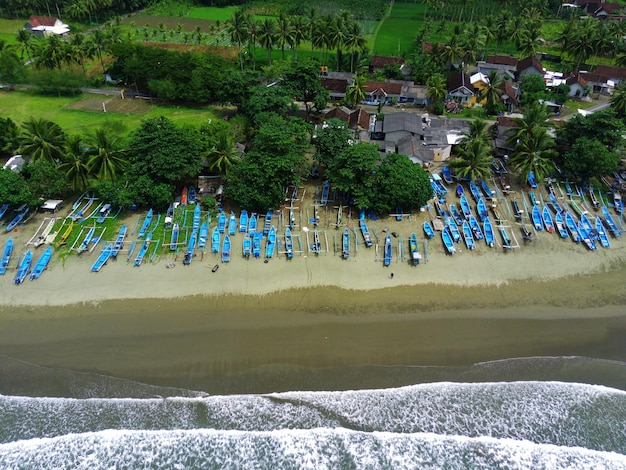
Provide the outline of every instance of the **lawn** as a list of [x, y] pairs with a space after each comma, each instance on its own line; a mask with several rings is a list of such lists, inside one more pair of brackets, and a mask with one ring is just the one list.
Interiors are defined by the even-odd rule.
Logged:
[[186, 17], [192, 19], [199, 19], [217, 21], [223, 22], [230, 19], [238, 8], [239, 7], [232, 7], [195, 7], [190, 10]]
[[0, 41], [4, 41], [8, 45], [17, 44], [17, 40], [16, 37], [19, 30], [23, 29], [24, 25], [28, 20], [22, 19], [13, 20], [7, 19], [0, 19]]

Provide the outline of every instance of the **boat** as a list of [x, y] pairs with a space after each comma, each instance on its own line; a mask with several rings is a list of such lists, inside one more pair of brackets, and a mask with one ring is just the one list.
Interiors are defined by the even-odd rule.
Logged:
[[248, 233], [252, 234], [256, 232], [257, 226], [257, 217], [255, 213], [253, 213], [250, 217], [248, 227]]
[[444, 246], [446, 249], [448, 254], [452, 255], [456, 252], [456, 248], [454, 247], [454, 243], [448, 227], [445, 227], [441, 233], [442, 239]]
[[287, 259], [292, 259], [294, 255], [293, 248], [293, 240], [291, 230], [289, 227], [286, 227], [285, 232], [285, 247]]
[[241, 213], [239, 223], [239, 231], [240, 233], [244, 233], [247, 231], [248, 227], [248, 215], [247, 210], [243, 209]]
[[565, 181], [565, 186], [567, 194], [571, 197], [573, 197], [574, 193], [568, 180]]
[[364, 242], [366, 247], [371, 247], [373, 244], [371, 236], [368, 228], [366, 223], [364, 219], [360, 219], [359, 222], [360, 229], [363, 237], [364, 238]]
[[598, 217], [597, 217], [595, 222], [596, 232], [603, 248], [610, 248], [610, 243], [606, 232], [603, 224], [600, 218]]
[[215, 227], [213, 231], [212, 237], [211, 250], [212, 253], [217, 253], [219, 252], [220, 242], [220, 233], [218, 227]]
[[253, 252], [254, 258], [259, 258], [261, 254], [261, 246], [262, 234], [259, 232], [254, 232], [256, 233], [252, 234], [253, 238], [252, 242], [253, 248]]
[[[293, 205], [291, 206], [289, 210], [289, 227], [293, 229], [295, 227], [296, 223], [296, 218]], [[341, 205], [339, 206], [337, 227], [341, 224], [341, 215], [342, 207]]]
[[548, 208], [549, 207], [544, 206], [542, 213], [542, 217], [545, 228], [545, 230], [549, 233], [553, 233], [554, 231], [554, 223], [552, 219], [551, 214]]
[[593, 186], [589, 186], [588, 191], [591, 203], [596, 210], [600, 208], [600, 203], [597, 198], [595, 194]]
[[529, 184], [531, 188], [538, 188], [538, 185], [536, 181], [535, 176], [533, 171], [530, 171], [528, 175], [528, 184]]
[[42, 245], [47, 241], [54, 226], [56, 221], [56, 218], [50, 218], [50, 219], [47, 225], [34, 243], [35, 248], [37, 248]]
[[208, 225], [206, 221], [204, 221], [201, 225], [199, 232], [198, 239], [198, 246], [203, 252], [206, 245], [208, 237]]
[[587, 248], [591, 251], [597, 250], [597, 247], [592, 238], [590, 234], [582, 223], [583, 222], [579, 222], [578, 225], [578, 230], [580, 234], [582, 241]]
[[192, 186], [190, 186], [187, 193], [187, 203], [190, 204], [195, 204], [197, 201], [197, 194], [195, 188]]
[[413, 265], [417, 265], [419, 264], [422, 257], [419, 251], [419, 247], [417, 237], [415, 233], [411, 233], [409, 240], [409, 245], [411, 253], [411, 258]]
[[5, 204], [0, 205], [0, 219], [2, 219], [2, 218], [8, 210], [9, 205], [5, 203]]
[[462, 227], [462, 231], [464, 239], [466, 246], [469, 250], [474, 250], [476, 246], [475, 247], [475, 242], [469, 222], [467, 220], [463, 222]]
[[500, 226], [499, 229], [503, 244], [503, 247], [511, 249], [512, 247], [510, 239], [504, 227]]
[[442, 168], [442, 177], [446, 184], [453, 184], [454, 180], [451, 171], [449, 167], [446, 166]]
[[564, 212], [563, 209], [556, 198], [553, 194], [550, 194], [549, 197], [554, 209], [555, 213], [560, 213]]
[[231, 212], [228, 223], [228, 232], [230, 236], [232, 236], [236, 234], [238, 228], [237, 219], [235, 214], [232, 210]]
[[198, 234], [196, 231], [192, 231], [183, 261], [183, 265], [188, 265], [192, 262], [196, 245]]
[[573, 200], [572, 201], [571, 199], [570, 204], [576, 214], [580, 217], [585, 211]]
[[384, 254], [383, 265], [388, 267], [391, 263], [392, 257], [392, 240], [390, 235], [385, 236], [384, 250]]
[[444, 209], [441, 202], [436, 200], [434, 202], [435, 210], [438, 216], [441, 217], [446, 217], [450, 216], [449, 212]]
[[538, 204], [535, 193], [533, 190], [529, 191], [529, 199], [532, 206], [537, 206]]
[[465, 218], [469, 218], [471, 215], [471, 207], [465, 195], [461, 195], [460, 200], [460, 204], [461, 210]]
[[451, 215], [454, 219], [455, 221], [458, 225], [462, 224], [465, 219], [465, 218], [461, 216], [461, 215], [454, 204], [450, 204], [449, 206]]
[[482, 198], [482, 195], [477, 185], [472, 181], [471, 182], [470, 180], [469, 185], [470, 192], [476, 203], [477, 202]]
[[469, 224], [472, 231], [473, 236], [475, 240], [481, 240], [484, 238], [478, 220], [472, 215], [470, 215], [468, 219]]
[[460, 242], [461, 240], [461, 235], [458, 227], [452, 218], [447, 218], [445, 222], [454, 241], [455, 242]]
[[20, 264], [18, 270], [14, 279], [15, 284], [21, 284], [26, 278], [30, 269], [32, 261], [32, 254], [30, 250], [28, 250], [25, 255]]
[[495, 245], [495, 238], [492, 224], [488, 216], [483, 222], [483, 225], [484, 237], [486, 245], [490, 247], [494, 247]]
[[42, 254], [36, 263], [29, 277], [31, 281], [39, 278], [43, 272], [47, 267], [51, 258], [52, 252], [52, 247], [48, 246]]
[[149, 227], [152, 221], [153, 215], [153, 210], [151, 207], [147, 213], [143, 223], [138, 234], [138, 238], [143, 238], [146, 234]]
[[479, 182], [481, 186], [481, 188], [487, 199], [493, 199], [496, 191], [492, 191], [492, 190], [489, 186], [485, 180], [481, 179]]
[[323, 185], [322, 190], [320, 202], [320, 205], [325, 206], [328, 202], [329, 192], [330, 188], [330, 184], [328, 180], [326, 180]]
[[533, 241], [533, 237], [531, 232], [528, 229], [523, 221], [522, 220], [520, 228], [522, 235], [523, 239], [529, 241]]
[[565, 212], [565, 218], [566, 226], [574, 242], [578, 243], [583, 239], [578, 229], [577, 223], [574, 218], [569, 212]]
[[488, 213], [486, 205], [483, 199], [481, 197], [477, 202], [477, 215], [481, 222], [485, 222], [483, 221], [488, 217]]
[[565, 239], [569, 237], [569, 236], [562, 213], [560, 212], [555, 213], [554, 222], [557, 232], [559, 233], [560, 237]]
[[435, 233], [432, 227], [428, 221], [424, 221], [423, 226], [423, 230], [425, 234], [428, 239], [432, 239], [434, 237]]
[[265, 258], [272, 258], [275, 249], [276, 241], [276, 230], [273, 224], [268, 232], [266, 241]]
[[134, 261], [134, 266], [139, 266], [142, 264], [144, 257], [145, 259], [146, 254], [151, 242], [152, 236], [152, 232], [151, 232], [146, 235], [146, 236], [144, 241]]
[[456, 193], [457, 197], [460, 197], [464, 195], [464, 189], [462, 185], [460, 184], [459, 183], [456, 187]]
[[170, 241], [170, 250], [172, 251], [176, 251], [177, 249], [179, 235], [180, 231], [180, 227], [178, 223], [174, 223], [172, 230]]
[[13, 238], [8, 238], [5, 244], [2, 256], [0, 260], [0, 275], [4, 275], [9, 265], [12, 254], [13, 248]]
[[80, 245], [77, 250], [77, 254], [81, 255], [80, 254], [87, 250], [92, 239], [95, 231], [95, 225], [88, 230], [88, 231], [85, 237]]
[[272, 219], [273, 213], [271, 210], [266, 213], [266, 216], [264, 222], [263, 235], [266, 236], [268, 235], [270, 230], [272, 226]]
[[518, 203], [516, 199], [513, 199], [511, 202], [513, 209], [514, 215], [516, 220], [522, 220], [523, 212], [520, 208]]
[[222, 247], [221, 259], [222, 263], [227, 263], [230, 261], [231, 251], [231, 242], [230, 237], [229, 235], [225, 235], [223, 242]]
[[74, 221], [78, 221], [80, 222], [88, 209], [90, 208], [93, 203], [95, 199], [95, 194], [90, 197], [90, 198], [85, 204], [77, 213], [72, 216], [72, 220]]
[[164, 222], [165, 228], [169, 228], [172, 226], [174, 214], [174, 203], [171, 203], [168, 207], [166, 214], [165, 220]]
[[593, 240], [597, 239], [594, 225], [590, 222], [585, 213], [580, 214], [580, 222]]
[[98, 223], [103, 223], [109, 215], [111, 211], [112, 207], [111, 204], [108, 203], [101, 207], [101, 208], [99, 212], [99, 215], [96, 221]]
[[102, 268], [107, 262], [112, 255], [113, 248], [113, 244], [109, 243], [110, 244], [106, 244], [99, 256], [94, 263], [91, 268], [91, 272], [99, 272]]
[[[127, 224], [123, 224], [118, 233], [117, 238], [112, 246], [111, 257], [116, 258], [123, 245], [127, 232]], [[177, 223], [175, 226], [177, 230]]]
[[[249, 258], [252, 252], [252, 235], [245, 235], [244, 238], [242, 245], [242, 249], [243, 255], [245, 258]], [[219, 238], [219, 234], [218, 232], [218, 236]]]
[[181, 198], [181, 204], [182, 206], [186, 206], [188, 203], [188, 188], [186, 187], [184, 187], [182, 191]]
[[621, 196], [621, 195], [618, 191], [614, 191], [613, 194], [613, 203], [614, 209], [617, 214], [621, 216], [623, 213], [623, 202]]
[[535, 230], [539, 231], [543, 230], [543, 223], [539, 207], [536, 204], [532, 209], [531, 216]]
[[201, 217], [201, 208], [200, 204], [196, 204], [194, 210], [192, 225], [192, 230], [195, 231], [199, 230]]
[[342, 240], [342, 258], [347, 260], [350, 256], [350, 232], [348, 228], [347, 227], [343, 229]]
[[13, 230], [17, 225], [21, 223], [24, 218], [25, 218], [29, 211], [29, 207], [26, 207], [20, 210], [19, 210], [13, 220], [9, 223], [5, 229], [6, 232], [9, 232]]
[[618, 237], [622, 236], [622, 234], [617, 225], [610, 214], [607, 207], [606, 206], [602, 206], [602, 211], [605, 223], [611, 232], [614, 237]]
[[220, 211], [218, 218], [218, 222], [217, 227], [220, 234], [221, 234], [225, 233], [226, 225], [226, 216], [224, 212]]
[[65, 231], [61, 236], [61, 237], [58, 243], [57, 241], [57, 246], [60, 246], [66, 243], [67, 240], [73, 230], [74, 221], [72, 220]]
[[445, 197], [446, 193], [447, 195], [447, 190], [444, 185], [440, 182], [438, 175], [433, 175], [430, 179], [431, 186], [436, 195], [440, 198]]

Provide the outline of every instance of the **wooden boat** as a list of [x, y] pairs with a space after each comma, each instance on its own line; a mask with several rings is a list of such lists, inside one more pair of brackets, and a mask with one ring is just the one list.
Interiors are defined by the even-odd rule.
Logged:
[[112, 207], [111, 204], [108, 204], [108, 203], [101, 207], [101, 208], [99, 212], [99, 215], [96, 221], [98, 223], [103, 223], [109, 215], [111, 211]]
[[585, 211], [573, 200], [569, 202], [571, 203], [570, 204], [575, 213], [580, 217]]
[[[293, 206], [291, 206], [289, 210], [289, 226], [292, 230], [295, 227], [296, 223], [296, 218]], [[340, 218], [341, 218], [340, 214], [338, 214], [338, 218], [337, 227], [341, 223]], [[341, 204], [339, 207], [339, 212], [341, 212], [342, 208]]]
[[14, 279], [14, 284], [21, 284], [26, 278], [30, 269], [32, 261], [32, 254], [30, 250], [28, 250], [25, 255], [20, 264], [16, 275]]
[[535, 192], [531, 190], [530, 192], [529, 190], [529, 199], [532, 206], [537, 206], [538, 204], [538, 202], [536, 198]]
[[221, 234], [225, 233], [226, 227], [226, 216], [224, 212], [220, 211], [218, 218], [218, 222], [217, 227], [220, 234]]
[[433, 181], [435, 191], [438, 195], [443, 196], [445, 196], [448, 192], [447, 188], [442, 184], [441, 179], [438, 175], [434, 174], [431, 178], [432, 183]]
[[347, 227], [343, 229], [342, 240], [342, 258], [347, 260], [350, 256], [350, 232], [348, 228]]
[[221, 259], [222, 263], [227, 263], [230, 261], [231, 251], [231, 242], [230, 237], [229, 235], [225, 235], [223, 242], [222, 247]]
[[554, 219], [554, 223], [557, 231], [559, 233], [560, 237], [565, 239], [569, 237], [569, 236], [565, 223], [563, 215], [561, 212], [557, 212], [555, 215]]
[[127, 232], [127, 227], [125, 223], [120, 229], [118, 233], [117, 238], [112, 246], [111, 257], [116, 258], [123, 245]]
[[469, 250], [474, 250], [476, 246], [475, 245], [475, 241], [473, 237], [471, 228], [468, 221], [464, 221], [462, 225], [462, 230], [463, 236], [466, 246]]
[[445, 222], [453, 239], [457, 243], [461, 241], [461, 235], [458, 227], [455, 222], [452, 218], [447, 218]]
[[484, 237], [486, 245], [490, 247], [494, 247], [495, 245], [495, 238], [492, 224], [488, 216], [483, 222], [483, 225]]
[[593, 186], [589, 186], [588, 191], [591, 203], [596, 210], [600, 208], [600, 203], [597, 198], [595, 194]]
[[218, 227], [215, 227], [213, 231], [212, 237], [211, 250], [212, 253], [217, 253], [219, 252], [220, 242], [220, 233]]
[[5, 203], [5, 204], [0, 205], [0, 219], [2, 219], [2, 218], [8, 210], [9, 205]]
[[48, 246], [42, 254], [36, 263], [29, 277], [31, 281], [39, 278], [43, 272], [47, 267], [51, 258], [52, 252], [52, 247]]
[[500, 226], [499, 229], [503, 244], [503, 247], [506, 248], [512, 249], [512, 245], [509, 237], [504, 227]]
[[536, 204], [532, 209], [531, 216], [535, 230], [539, 231], [543, 230], [543, 224], [539, 207]]
[[146, 234], [149, 227], [152, 221], [153, 215], [153, 210], [151, 207], [147, 213], [142, 225], [138, 234], [138, 238], [143, 238]]
[[86, 190], [78, 199], [73, 203], [72, 208], [72, 212], [78, 209], [83, 200], [88, 194], [88, 193]]
[[200, 204], [196, 204], [194, 210], [193, 218], [192, 223], [192, 230], [195, 231], [199, 230], [201, 217], [201, 208]]
[[574, 218], [569, 212], [565, 212], [565, 218], [566, 226], [574, 242], [578, 243], [583, 239], [578, 229], [578, 225]]
[[482, 195], [477, 185], [472, 181], [471, 182], [470, 180], [469, 185], [470, 192], [476, 203], [477, 202], [482, 198]]
[[72, 220], [80, 222], [83, 218], [88, 209], [90, 208], [93, 203], [95, 199], [95, 194], [90, 197], [90, 198], [85, 204], [77, 213], [72, 216]]
[[186, 187], [184, 187], [182, 191], [181, 198], [181, 204], [182, 206], [186, 206], [188, 203], [188, 188]]
[[44, 244], [48, 239], [56, 221], [56, 218], [52, 217], [49, 221], [46, 227], [42, 232], [34, 243], [34, 245], [36, 248]]
[[495, 194], [495, 190], [494, 192], [489, 186], [485, 180], [481, 179], [479, 182], [481, 186], [481, 188], [484, 194], [487, 199], [493, 199]]
[[314, 230], [313, 233], [313, 244], [311, 244], [310, 248], [312, 252], [313, 252], [317, 255], [321, 252], [321, 248], [320, 233], [318, 230]]
[[580, 222], [583, 226], [592, 239], [597, 239], [597, 238], [594, 225], [590, 222], [585, 213], [580, 214]]
[[264, 222], [263, 235], [266, 236], [268, 235], [272, 225], [273, 210], [272, 212], [271, 210], [266, 213], [266, 216]]
[[183, 264], [187, 265], [191, 264], [196, 246], [196, 245], [198, 234], [196, 231], [192, 231], [183, 261]]
[[460, 197], [464, 195], [464, 189], [462, 185], [460, 184], [459, 183], [456, 187], [456, 193], [457, 197]]
[[566, 180], [565, 183], [566, 193], [571, 197], [569, 198], [573, 197], [574, 193], [574, 192], [569, 182], [569, 181]]
[[187, 193], [187, 203], [190, 204], [196, 204], [197, 200], [197, 194], [195, 188], [192, 186], [190, 186]]
[[387, 235], [385, 239], [384, 248], [384, 252], [383, 265], [388, 267], [391, 263], [392, 257], [392, 240], [390, 235]]
[[473, 236], [475, 240], [481, 240], [484, 238], [478, 220], [472, 215], [470, 215], [468, 219], [469, 224], [472, 231]]
[[453, 184], [454, 180], [451, 171], [449, 167], [446, 166], [442, 168], [442, 177], [446, 184]]
[[265, 254], [265, 258], [272, 258], [275, 249], [276, 241], [276, 230], [274, 226], [272, 224], [269, 231], [267, 236]]
[[418, 265], [422, 257], [419, 251], [419, 247], [417, 237], [415, 233], [411, 233], [409, 240], [409, 245], [411, 253], [411, 258], [413, 265]]
[[435, 200], [434, 203], [435, 210], [438, 216], [441, 217], [449, 217], [450, 215], [448, 211], [444, 209], [443, 204], [439, 201]]
[[134, 266], [138, 267], [142, 264], [144, 257], [145, 259], [146, 254], [151, 242], [153, 233], [151, 232], [146, 235], [146, 236], [144, 241], [134, 261]]
[[254, 258], [259, 258], [261, 255], [261, 249], [262, 233], [256, 231], [253, 235], [253, 252]]
[[448, 227], [445, 227], [443, 231], [441, 233], [442, 239], [444, 246], [446, 249], [448, 254], [452, 255], [456, 252], [456, 248], [454, 247], [454, 243]]
[[85, 237], [80, 245], [77, 250], [77, 254], [81, 255], [80, 254], [87, 250], [92, 239], [95, 231], [95, 225], [88, 230], [88, 231]]
[[364, 219], [360, 219], [359, 222], [360, 229], [363, 237], [364, 238], [364, 242], [366, 247], [371, 247], [373, 244], [371, 236], [368, 228], [366, 223]]
[[600, 218], [596, 217], [595, 223], [596, 231], [597, 234], [602, 247], [606, 248], [610, 248], [610, 243], [606, 232], [603, 224]]
[[165, 220], [164, 222], [165, 228], [169, 228], [172, 226], [174, 214], [174, 203], [171, 203], [168, 207], [166, 214]]
[[19, 210], [13, 220], [9, 223], [5, 229], [6, 232], [9, 232], [13, 230], [17, 225], [21, 223], [24, 218], [25, 218], [29, 211], [29, 207], [26, 207], [20, 210]]
[[241, 213], [239, 223], [239, 232], [244, 234], [247, 230], [248, 226], [248, 215], [247, 210], [243, 209]]
[[613, 203], [614, 209], [617, 214], [621, 216], [623, 213], [623, 203], [620, 192], [619, 194], [619, 191], [614, 191], [613, 194]]
[[469, 203], [465, 195], [461, 195], [460, 200], [460, 202], [461, 210], [465, 218], [469, 218], [471, 215], [471, 208]]
[[528, 229], [523, 221], [522, 220], [520, 228], [522, 235], [523, 239], [529, 241], [533, 241], [533, 237], [531, 232]]
[[579, 222], [578, 225], [578, 230], [581, 236], [582, 241], [587, 248], [591, 251], [597, 250], [597, 247], [592, 238], [590, 234], [582, 223], [583, 222]]
[[207, 243], [208, 235], [208, 225], [206, 221], [204, 221], [201, 225], [198, 236], [198, 246], [203, 252]]
[[481, 197], [477, 202], [477, 214], [480, 221], [483, 222], [488, 217], [488, 213], [486, 205], [483, 199]]
[[91, 272], [99, 272], [102, 268], [107, 262], [110, 257], [111, 257], [113, 249], [113, 244], [109, 243], [110, 244], [106, 244], [99, 256], [93, 264], [91, 268]]
[[250, 217], [248, 227], [248, 233], [252, 234], [256, 232], [257, 228], [257, 217], [255, 213], [253, 213]]
[[[403, 207], [401, 206], [397, 206], [395, 209], [395, 215], [396, 221], [402, 221], [403, 219]], [[340, 207], [341, 209], [341, 206]]]
[[[252, 235], [245, 235], [244, 238], [242, 245], [242, 249], [243, 255], [245, 258], [249, 258], [252, 252]], [[218, 235], [219, 237], [219, 232]]]
[[236, 234], [238, 228], [237, 219], [235, 214], [232, 210], [231, 212], [228, 223], [228, 232], [230, 236], [232, 236]]
[[180, 227], [178, 223], [174, 223], [172, 230], [170, 241], [170, 250], [172, 251], [176, 251], [177, 249], [179, 235], [180, 231]]
[[452, 217], [458, 225], [462, 224], [465, 219], [456, 208], [457, 207], [453, 204], [448, 205], [450, 209], [450, 213]]
[[285, 247], [287, 259], [292, 259], [294, 255], [293, 246], [293, 240], [291, 230], [289, 227], [286, 227], [285, 232]]
[[555, 213], [561, 213], [565, 211], [563, 209], [556, 198], [553, 194], [550, 194], [549, 197], [554, 209]]
[[618, 237], [622, 236], [622, 234], [617, 225], [614, 221], [608, 210], [609, 209], [605, 207], [607, 206], [602, 206], [602, 211], [605, 223], [611, 232], [614, 237]]
[[514, 215], [516, 220], [522, 220], [523, 212], [520, 208], [518, 203], [516, 199], [513, 199], [511, 202], [513, 210]]
[[530, 171], [528, 175], [528, 183], [531, 188], [538, 188], [538, 185], [535, 178], [534, 172]]
[[423, 226], [423, 230], [425, 234], [428, 239], [432, 239], [434, 237], [435, 233], [432, 227], [428, 221], [424, 221]]
[[8, 238], [5, 244], [2, 257], [0, 260], [0, 275], [4, 275], [9, 265], [12, 254], [13, 248], [13, 238]]
[[330, 184], [328, 180], [326, 180], [323, 185], [322, 190], [320, 202], [320, 205], [324, 206], [328, 203]]
[[545, 228], [545, 230], [549, 233], [553, 233], [554, 231], [554, 223], [552, 219], [551, 214], [548, 208], [544, 206], [542, 213], [542, 217]]

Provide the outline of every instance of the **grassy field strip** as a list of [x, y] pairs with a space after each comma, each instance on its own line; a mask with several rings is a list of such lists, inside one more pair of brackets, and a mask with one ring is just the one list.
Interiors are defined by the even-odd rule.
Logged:
[[238, 8], [239, 7], [195, 7], [190, 10], [186, 17], [192, 19], [201, 19], [213, 21], [218, 21], [223, 22], [230, 19]]

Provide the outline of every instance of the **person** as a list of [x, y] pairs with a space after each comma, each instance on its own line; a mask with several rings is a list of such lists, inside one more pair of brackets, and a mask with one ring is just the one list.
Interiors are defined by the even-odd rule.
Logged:
[[391, 272], [390, 277], [392, 280], [394, 278], [394, 274], [395, 273]]

